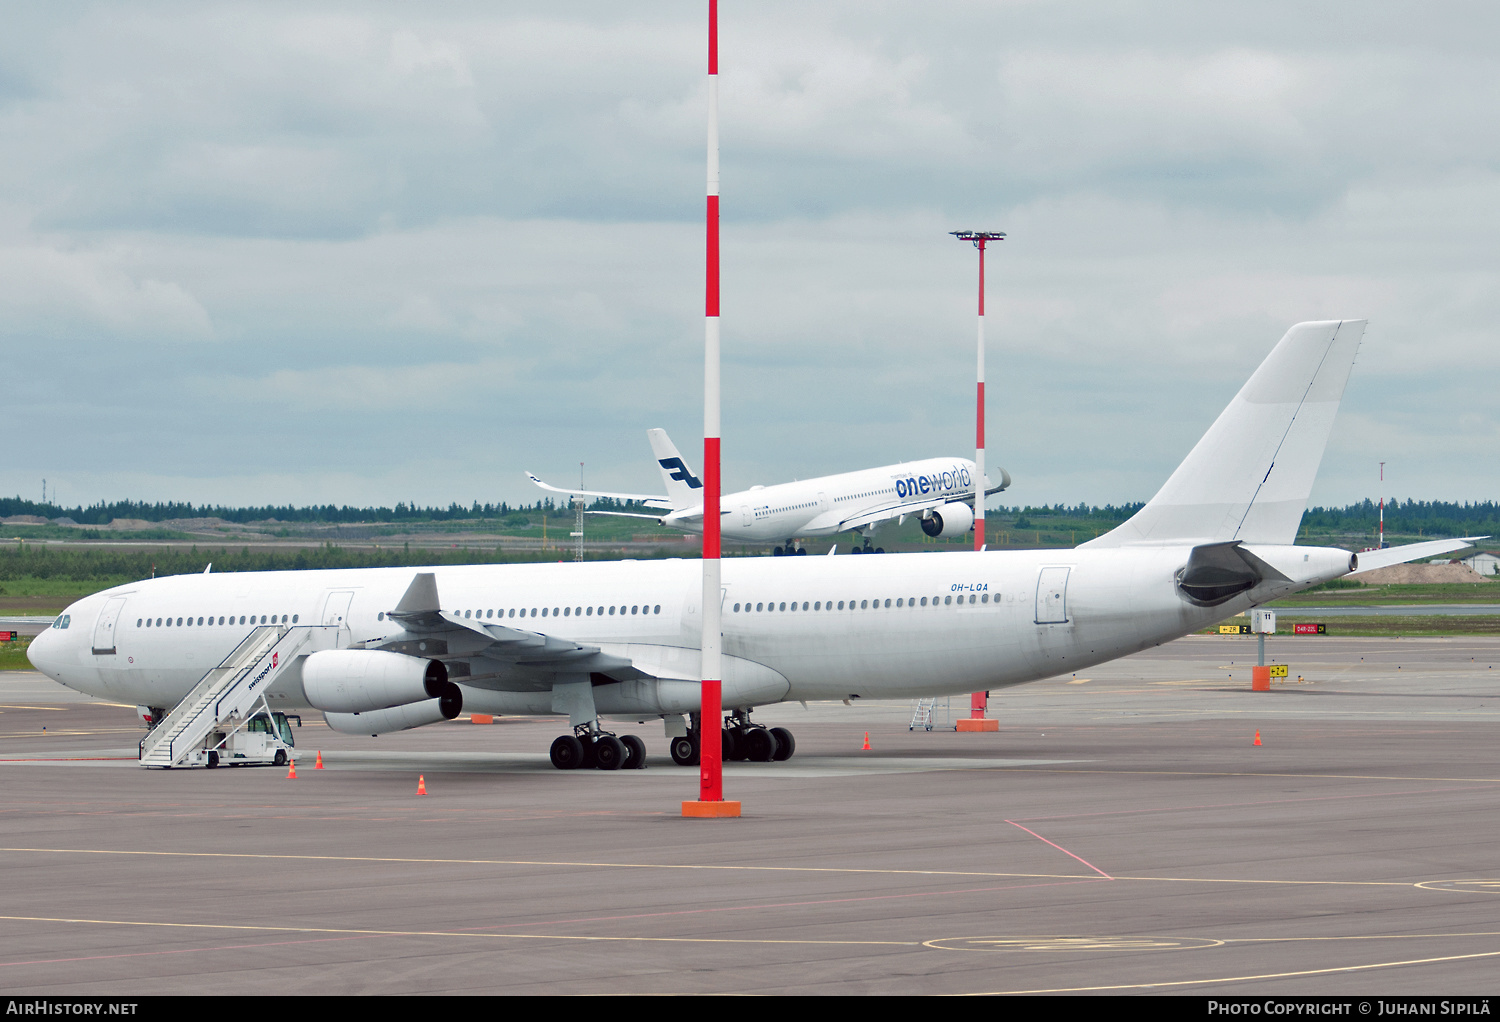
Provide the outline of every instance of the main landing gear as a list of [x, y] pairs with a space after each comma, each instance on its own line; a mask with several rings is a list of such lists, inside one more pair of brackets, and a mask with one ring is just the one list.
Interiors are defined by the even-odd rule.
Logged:
[[[749, 716], [750, 710], [732, 710], [726, 717], [721, 735], [721, 756], [723, 761], [747, 761], [760, 762], [785, 761], [794, 754], [796, 745], [792, 732], [782, 727], [768, 728], [751, 720]], [[697, 766], [700, 761], [700, 731], [694, 728], [688, 735], [672, 738], [670, 750], [674, 762], [682, 766]]]
[[784, 546], [776, 546], [773, 551], [773, 556], [795, 556], [806, 555], [806, 549], [796, 547], [794, 541], [789, 540]]
[[615, 736], [586, 724], [574, 728], [574, 734], [561, 736], [553, 742], [550, 752], [551, 763], [558, 769], [573, 769], [587, 767], [608, 770], [645, 768], [646, 747], [644, 741], [636, 735]]

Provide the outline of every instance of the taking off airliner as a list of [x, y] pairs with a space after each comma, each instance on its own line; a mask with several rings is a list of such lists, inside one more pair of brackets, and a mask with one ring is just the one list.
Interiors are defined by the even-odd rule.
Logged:
[[[927, 697], [998, 689], [1084, 668], [1169, 641], [1252, 607], [1354, 572], [1459, 549], [1468, 539], [1440, 540], [1360, 554], [1337, 548], [1295, 545], [1295, 536], [1364, 330], [1363, 321], [1325, 321], [1293, 326], [1149, 503], [1119, 528], [1073, 549], [902, 554], [879, 557], [730, 558], [723, 564], [723, 698], [727, 757], [783, 760], [795, 749], [791, 733], [755, 723], [753, 708], [787, 700]], [[339, 731], [374, 735], [449, 719], [461, 712], [568, 715], [571, 729], [551, 746], [556, 766], [643, 766], [645, 742], [605, 731], [604, 720], [663, 720], [674, 761], [694, 763], [701, 729], [721, 722], [698, 720], [701, 572], [698, 560], [669, 560], [184, 575], [121, 585], [76, 602], [29, 647], [35, 666], [67, 687], [139, 707], [155, 725], [141, 745], [145, 765], [181, 765], [250, 720], [288, 709], [315, 708]]]
[[[924, 533], [931, 537], [962, 535], [974, 528], [975, 462], [961, 458], [935, 458], [769, 486], [757, 486], [721, 497], [721, 538], [746, 543], [785, 542], [774, 549], [776, 554], [806, 554], [794, 544], [797, 538], [825, 537], [852, 530], [864, 537], [864, 552], [873, 552], [865, 530], [873, 531], [883, 521], [919, 516]], [[703, 483], [695, 476], [663, 429], [650, 429], [647, 435], [668, 492], [663, 496], [592, 491], [554, 487], [527, 471], [526, 476], [540, 488], [574, 497], [606, 497], [664, 509], [662, 516], [605, 510], [588, 512], [650, 519], [666, 527], [697, 533], [703, 532]], [[1004, 491], [1012, 481], [1003, 468], [1001, 484], [993, 487], [985, 478], [985, 496]]]

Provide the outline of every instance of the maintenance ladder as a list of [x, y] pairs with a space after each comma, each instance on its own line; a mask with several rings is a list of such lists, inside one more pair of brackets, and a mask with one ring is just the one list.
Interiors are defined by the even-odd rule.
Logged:
[[319, 649], [330, 648], [337, 642], [337, 626], [311, 625], [289, 626], [269, 625], [255, 627], [221, 664], [209, 671], [163, 721], [149, 732], [139, 745], [141, 766], [169, 768], [182, 764], [217, 728], [242, 726], [253, 714], [257, 702], [264, 702], [264, 694], [298, 658]]
[[952, 723], [951, 697], [944, 697], [940, 708], [936, 697], [914, 700], [914, 712], [908, 728], [913, 731], [920, 729], [931, 731], [935, 729], [946, 730], [955, 730], [957, 726]]

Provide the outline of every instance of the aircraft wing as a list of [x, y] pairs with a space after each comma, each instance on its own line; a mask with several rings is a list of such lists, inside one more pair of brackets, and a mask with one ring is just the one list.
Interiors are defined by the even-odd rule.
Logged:
[[669, 498], [658, 495], [646, 495], [582, 490], [583, 489], [560, 488], [547, 484], [534, 474], [528, 471], [526, 475], [529, 480], [540, 488], [549, 491], [574, 496], [602, 497], [644, 504], [648, 506], [672, 510], [677, 506]]
[[589, 510], [584, 513], [591, 515], [605, 515], [621, 517], [630, 517], [649, 520], [655, 522], [660, 522], [664, 516], [607, 510]]
[[[930, 496], [917, 500], [910, 500], [898, 503], [885, 508], [871, 509], [845, 519], [837, 521], [837, 528], [841, 531], [859, 528], [906, 515], [919, 514], [925, 511], [938, 508], [948, 503], [961, 502], [972, 506], [972, 493], [954, 500], [938, 496]], [[827, 527], [829, 523], [824, 523], [821, 517], [808, 525], [812, 527]]]
[[601, 674], [622, 681], [654, 676], [635, 668], [629, 658], [606, 653], [598, 647], [506, 625], [465, 618], [440, 609], [434, 573], [418, 573], [396, 608], [385, 615], [402, 626], [406, 636], [377, 641], [370, 647], [443, 661], [450, 671], [450, 680], [482, 687], [530, 689], [547, 689], [556, 674]]
[[1356, 575], [1376, 569], [1458, 550], [1490, 537], [1484, 535], [1443, 540], [1434, 540], [1370, 551], [1358, 554], [1358, 569], [1351, 575]]

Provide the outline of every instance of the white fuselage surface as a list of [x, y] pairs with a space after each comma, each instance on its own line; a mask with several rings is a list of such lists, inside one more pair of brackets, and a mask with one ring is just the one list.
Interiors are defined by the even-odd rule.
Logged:
[[[892, 555], [882, 557], [732, 558], [724, 562], [725, 707], [804, 699], [912, 697], [999, 688], [1079, 669], [1173, 639], [1263, 600], [1348, 572], [1351, 557], [1338, 549], [1280, 547], [1257, 551], [1291, 580], [1266, 584], [1213, 607], [1194, 606], [1179, 593], [1174, 578], [1191, 554], [1187, 546]], [[445, 614], [585, 643], [627, 658], [660, 683], [648, 693], [639, 681], [597, 684], [595, 696], [601, 714], [680, 713], [695, 710], [701, 562], [674, 560], [186, 575], [139, 582], [90, 596], [68, 608], [69, 627], [48, 629], [32, 643], [31, 658], [48, 675], [73, 689], [122, 702], [171, 708], [245, 637], [253, 622], [330, 623], [341, 617], [341, 646], [377, 648], [403, 633], [388, 617], [417, 572], [433, 572]], [[481, 658], [472, 658], [470, 678], [455, 674], [467, 709], [483, 712], [549, 712], [551, 687], [514, 668], [487, 675]], [[119, 597], [112, 654], [94, 655], [92, 638], [105, 605]], [[293, 676], [267, 695], [278, 710], [308, 705]]]

